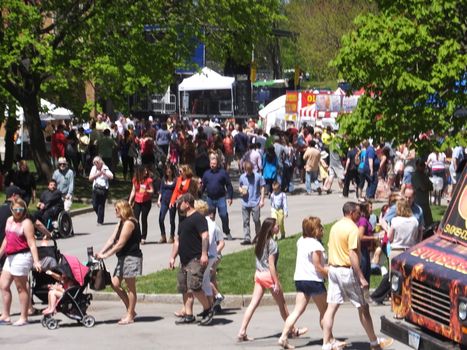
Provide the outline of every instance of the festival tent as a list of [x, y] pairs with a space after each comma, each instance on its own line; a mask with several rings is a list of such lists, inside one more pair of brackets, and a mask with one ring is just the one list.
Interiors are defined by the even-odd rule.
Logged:
[[43, 111], [40, 115], [40, 119], [43, 121], [67, 120], [71, 119], [73, 116], [73, 112], [67, 109], [62, 107], [58, 107], [55, 105], [44, 99], [41, 99], [41, 108]]
[[286, 95], [282, 95], [271, 102], [258, 112], [258, 113], [265, 121], [264, 125], [266, 126], [265, 130], [269, 133], [270, 128], [276, 125], [280, 126], [285, 123], [285, 116], [286, 114], [285, 109]]
[[231, 77], [227, 77], [223, 76], [207, 67], [204, 67], [200, 72], [188, 78], [186, 78], [180, 83], [178, 87], [178, 91], [179, 111], [181, 111], [180, 104], [180, 92], [198, 91], [207, 90], [231, 90], [231, 95], [232, 107], [234, 104], [233, 86], [236, 78]]

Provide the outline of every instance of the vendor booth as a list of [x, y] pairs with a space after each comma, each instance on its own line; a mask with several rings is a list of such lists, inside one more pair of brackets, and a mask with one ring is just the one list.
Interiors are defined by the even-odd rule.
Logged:
[[183, 80], [178, 87], [178, 96], [179, 110], [182, 115], [193, 117], [207, 117], [212, 115], [230, 117], [234, 117], [234, 94], [233, 90], [234, 86], [235, 78], [223, 76], [205, 66], [200, 72], [190, 77]]

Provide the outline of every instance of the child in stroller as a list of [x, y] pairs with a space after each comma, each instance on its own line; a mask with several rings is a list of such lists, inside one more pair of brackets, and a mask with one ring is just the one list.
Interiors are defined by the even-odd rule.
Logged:
[[[43, 253], [48, 254], [56, 255], [57, 264], [55, 267], [49, 266], [46, 273], [33, 273], [32, 293], [44, 302], [48, 302], [48, 307], [43, 311], [44, 315], [41, 324], [49, 329], [55, 329], [59, 327], [59, 321], [53, 317], [56, 312], [60, 312], [71, 319], [75, 320], [87, 327], [93, 327], [95, 323], [95, 318], [86, 313], [88, 307], [92, 299], [92, 295], [85, 292], [90, 280], [91, 269], [80, 262], [77, 257], [59, 254], [55, 247], [43, 247], [48, 249]], [[49, 255], [49, 258], [55, 259]]]
[[44, 315], [54, 314], [56, 310], [56, 306], [63, 296], [66, 290], [76, 285], [76, 280], [68, 278], [65, 274], [53, 272], [52, 270], [47, 270], [45, 273], [53, 278], [58, 281], [54, 284], [49, 284], [48, 301], [48, 307], [42, 311], [43, 316]]

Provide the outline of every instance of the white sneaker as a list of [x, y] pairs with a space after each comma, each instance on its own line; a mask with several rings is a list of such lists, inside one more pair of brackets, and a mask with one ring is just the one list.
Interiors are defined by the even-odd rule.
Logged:
[[381, 269], [381, 275], [383, 276], [387, 274], [388, 272], [387, 268], [384, 266], [382, 266]]

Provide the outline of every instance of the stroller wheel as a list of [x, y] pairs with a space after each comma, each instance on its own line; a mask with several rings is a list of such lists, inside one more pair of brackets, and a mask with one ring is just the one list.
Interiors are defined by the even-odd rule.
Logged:
[[90, 328], [94, 326], [95, 324], [95, 318], [93, 316], [89, 315], [85, 315], [82, 320], [82, 324], [87, 328]]
[[47, 325], [47, 321], [51, 318], [47, 316], [44, 316], [41, 321], [41, 325], [44, 327], [48, 326]]
[[47, 320], [46, 325], [49, 330], [54, 330], [60, 327], [59, 326], [58, 320], [54, 319], [55, 318], [51, 318]]

